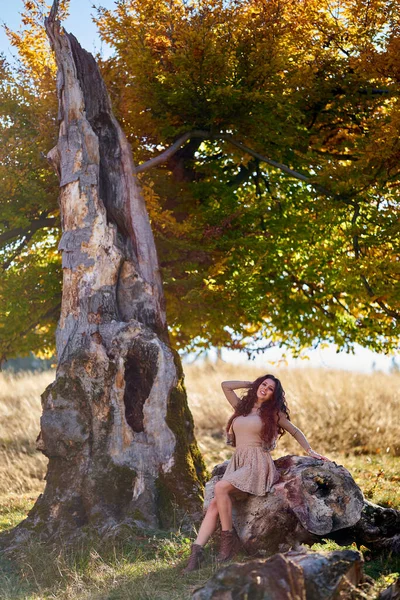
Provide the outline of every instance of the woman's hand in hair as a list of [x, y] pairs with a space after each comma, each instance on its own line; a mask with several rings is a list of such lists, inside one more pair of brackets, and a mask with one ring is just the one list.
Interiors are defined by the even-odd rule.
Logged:
[[246, 381], [222, 381], [221, 386], [225, 396], [233, 408], [237, 408], [236, 407], [240, 401], [239, 397], [234, 391], [235, 389], [248, 388], [252, 386], [252, 382]]

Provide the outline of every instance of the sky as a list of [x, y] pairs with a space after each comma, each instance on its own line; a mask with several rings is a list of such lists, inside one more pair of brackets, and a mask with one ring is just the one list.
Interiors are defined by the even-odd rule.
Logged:
[[[253, 361], [248, 361], [245, 356], [236, 351], [222, 350], [222, 359], [226, 362], [239, 365], [247, 362], [265, 371], [269, 368], [273, 373], [276, 368], [283, 367], [293, 367], [298, 368], [311, 367], [337, 369], [348, 371], [354, 371], [366, 373], [381, 372], [388, 373], [393, 367], [393, 356], [389, 357], [382, 354], [375, 353], [367, 349], [357, 345], [354, 355], [343, 352], [336, 353], [336, 348], [333, 344], [329, 344], [327, 348], [305, 351], [301, 354], [309, 358], [299, 359], [293, 359], [290, 355], [284, 359], [283, 356], [284, 350], [276, 348], [272, 348], [255, 357]], [[210, 360], [216, 359], [216, 353], [210, 353]], [[194, 358], [190, 356], [183, 361], [190, 363]], [[396, 363], [400, 369], [400, 361], [398, 357]]]
[[[101, 0], [98, 2], [95, 0], [70, 0], [70, 16], [65, 20], [63, 24], [66, 30], [74, 34], [84, 48], [93, 53], [101, 51], [106, 58], [110, 52], [108, 46], [101, 42], [97, 34], [96, 27], [92, 20], [92, 15], [96, 13], [93, 5], [112, 9], [115, 5], [114, 0]], [[12, 29], [18, 29], [21, 19], [20, 13], [23, 11], [23, 4], [22, 0], [0, 0], [0, 21], [1, 25], [5, 24]], [[11, 60], [14, 50], [10, 48], [8, 39], [2, 26], [0, 32], [0, 52], [4, 53], [7, 59]]]
[[[288, 358], [286, 363], [290, 366], [310, 366], [332, 368], [365, 372], [366, 373], [376, 370], [387, 372], [391, 369], [393, 357], [375, 353], [357, 345], [355, 355], [348, 354], [341, 352], [337, 354], [335, 345], [330, 344], [328, 348], [315, 350], [307, 352], [309, 359], [305, 360]], [[98, 3], [91, 0], [70, 0], [70, 15], [64, 23], [65, 29], [74, 34], [85, 49], [91, 52], [95, 53], [100, 51], [105, 58], [111, 54], [110, 48], [100, 41], [95, 25], [92, 21], [92, 15], [96, 13], [93, 5], [112, 9], [115, 5], [114, 0], [102, 0]], [[21, 19], [20, 14], [23, 8], [22, 0], [0, 0], [0, 23], [5, 24], [14, 30], [18, 29]], [[259, 366], [267, 364], [276, 365], [282, 358], [283, 350], [272, 348], [264, 353], [262, 357], [258, 356], [252, 364]], [[0, 50], [10, 62], [15, 51], [11, 48], [2, 26], [0, 32]], [[222, 358], [227, 361], [240, 364], [246, 360], [242, 354], [230, 351], [223, 351]], [[400, 358], [396, 359], [400, 367]], [[191, 356], [186, 359], [190, 362]]]

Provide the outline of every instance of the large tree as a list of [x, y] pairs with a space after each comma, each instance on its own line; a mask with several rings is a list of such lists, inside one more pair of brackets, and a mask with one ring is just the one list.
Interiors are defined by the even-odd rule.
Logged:
[[[391, 2], [298, 2], [264, 1], [154, 2], [130, 0], [119, 4], [115, 11], [101, 11], [98, 24], [104, 39], [115, 48], [115, 54], [104, 67], [107, 81], [112, 82], [112, 97], [138, 160], [145, 162], [141, 169], [161, 165], [147, 175], [165, 208], [178, 216], [179, 245], [172, 227], [160, 231], [160, 248], [175, 246], [175, 261], [162, 257], [172, 324], [177, 326], [177, 340], [185, 346], [200, 334], [206, 343], [232, 344], [232, 337], [240, 338], [246, 333], [269, 340], [283, 340], [296, 349], [328, 339], [347, 349], [354, 341], [381, 350], [398, 345], [399, 292], [398, 249], [398, 200], [399, 76], [395, 58], [399, 42], [398, 14]], [[183, 145], [177, 153], [152, 160], [154, 154], [174, 143]], [[201, 325], [189, 319], [194, 310], [203, 315]], [[197, 234], [185, 236], [184, 225]]]
[[49, 459], [45, 489], [26, 519], [11, 534], [13, 541], [24, 541], [31, 531], [46, 538], [75, 536], [87, 524], [102, 531], [117, 530], [120, 523], [154, 527], [191, 523], [193, 518], [200, 517], [205, 468], [193, 434], [193, 421], [188, 408], [179, 356], [170, 346], [162, 284], [154, 241], [143, 197], [133, 174], [134, 166], [128, 142], [113, 114], [107, 92], [94, 58], [81, 48], [74, 36], [61, 30], [57, 18], [58, 0], [55, 0], [45, 26], [56, 56], [59, 111], [59, 135], [57, 144], [47, 155], [60, 180], [60, 205], [62, 232], [59, 248], [62, 252], [63, 283], [61, 313], [57, 328], [57, 377], [42, 395], [43, 410], [38, 447]]
[[[328, 340], [347, 350], [356, 342], [384, 352], [397, 347], [399, 306], [398, 205], [399, 75], [396, 58], [400, 42], [398, 16], [392, 2], [348, 0], [340, 3], [257, 1], [148, 2], [131, 0], [119, 3], [114, 11], [100, 10], [97, 23], [102, 37], [115, 48], [115, 54], [101, 65], [117, 115], [130, 142], [156, 238], [168, 306], [169, 326], [174, 345], [179, 348], [200, 348], [214, 345], [252, 349], [249, 340], [264, 339], [266, 344], [284, 342], [296, 350]], [[59, 272], [55, 250], [58, 235], [47, 236], [45, 227], [57, 224], [57, 208], [48, 193], [55, 184], [44, 165], [44, 175], [33, 182], [47, 191], [29, 216], [13, 207], [28, 201], [18, 185], [9, 192], [7, 230], [2, 235], [6, 285], [1, 297], [4, 331], [13, 323], [14, 332], [1, 342], [3, 358], [45, 343], [49, 349], [59, 306]], [[12, 38], [22, 56], [28, 73], [39, 73], [48, 64], [32, 1], [28, 3], [25, 30]], [[27, 98], [16, 98], [14, 108], [3, 101], [5, 135], [11, 138], [11, 151], [17, 151], [23, 123], [18, 115], [34, 106]], [[31, 282], [37, 247], [53, 266], [40, 289]], [[35, 102], [41, 115], [44, 98], [49, 98], [38, 75], [31, 86], [41, 102]], [[33, 33], [43, 52], [40, 64], [35, 63], [30, 50]], [[12, 290], [24, 285], [19, 301], [11, 303]], [[25, 164], [39, 156], [29, 148]]]
[[[40, 162], [37, 147], [53, 137], [54, 102], [46, 91], [55, 72], [36, 22], [27, 21], [27, 33], [13, 38], [21, 53], [26, 86], [17, 85], [4, 65], [0, 123], [11, 151], [1, 157], [2, 179], [9, 181], [9, 194], [2, 198], [6, 218], [1, 236], [5, 285], [1, 293], [3, 331], [12, 320], [12, 336], [4, 335], [3, 358], [49, 337], [58, 311], [56, 242], [62, 254], [63, 294], [57, 333], [57, 378], [44, 394], [39, 447], [50, 458], [46, 489], [17, 533], [42, 528], [48, 534], [67, 534], [88, 523], [107, 528], [124, 521], [156, 526], [198, 511], [204, 468], [193, 435], [193, 424], [187, 405], [179, 359], [173, 348], [211, 345], [242, 347], [247, 337], [286, 342], [295, 349], [328, 339], [346, 348], [356, 341], [377, 349], [392, 349], [398, 342], [398, 238], [397, 207], [398, 81], [393, 59], [399, 34], [391, 3], [347, 1], [337, 14], [312, 2], [119, 2], [115, 14], [101, 10], [98, 23], [103, 36], [117, 47], [115, 56], [101, 65], [126, 137], [116, 119], [95, 61], [71, 35], [59, 32], [54, 9], [46, 27], [57, 57], [60, 131], [57, 146], [48, 156], [60, 179], [60, 238], [57, 226], [58, 210], [54, 200], [55, 182], [44, 159]], [[144, 191], [161, 258], [161, 276], [146, 207], [135, 173]], [[167, 329], [162, 282], [166, 288], [171, 327]], [[21, 296], [10, 302], [11, 293], [19, 286]], [[364, 14], [364, 27], [359, 27], [356, 15]], [[42, 307], [34, 319], [29, 309]], [[27, 177], [16, 177], [21, 165]], [[26, 3], [30, 15], [36, 4]]]

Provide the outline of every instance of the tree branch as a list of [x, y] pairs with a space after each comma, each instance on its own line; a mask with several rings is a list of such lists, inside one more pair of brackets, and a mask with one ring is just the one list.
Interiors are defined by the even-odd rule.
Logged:
[[200, 138], [214, 140], [223, 140], [228, 142], [246, 153], [251, 155], [261, 162], [266, 163], [296, 179], [302, 181], [311, 186], [318, 192], [325, 196], [334, 197], [348, 204], [353, 205], [353, 202], [346, 198], [337, 196], [333, 192], [317, 183], [313, 183], [310, 176], [297, 172], [286, 165], [273, 160], [257, 152], [233, 138], [230, 134], [211, 134], [210, 132], [201, 130], [193, 130], [184, 134], [170, 147], [159, 155], [137, 166], [134, 171], [135, 174], [141, 173], [166, 162], [178, 151], [180, 147], [190, 139], [195, 138]]
[[[376, 304], [389, 316], [397, 320], [400, 318], [400, 313], [391, 309], [381, 300], [376, 299], [371, 302]], [[361, 275], [361, 279], [366, 290], [368, 294], [372, 298], [377, 296], [373, 289], [364, 275]]]
[[336, 301], [343, 309], [346, 312], [351, 316], [354, 318], [356, 318], [345, 304], [343, 304], [338, 295], [339, 294], [333, 294], [333, 297]]
[[[19, 338], [23, 337], [31, 332], [33, 328], [44, 323], [45, 320], [57, 315], [58, 316], [60, 312], [61, 308], [61, 302], [57, 303], [59, 304], [53, 306], [43, 314], [41, 315], [32, 322], [24, 330], [17, 333], [15, 335], [13, 338], [5, 340], [0, 340], [0, 348], [2, 349], [2, 353], [0, 359], [0, 370], [1, 372], [1, 367], [4, 361], [7, 361], [6, 351], [12, 351], [12, 346], [17, 336]], [[3, 347], [2, 342], [7, 342]]]
[[[140, 165], [135, 168], [135, 174], [141, 173], [166, 162], [190, 139], [194, 137], [204, 137], [202, 136], [195, 135], [195, 131], [187, 132], [184, 134], [175, 142], [168, 148], [159, 155], [151, 159]], [[203, 132], [201, 133], [207, 134], [207, 132]]]
[[[319, 309], [325, 316], [331, 320], [335, 320], [335, 315], [328, 310], [318, 301], [314, 297], [314, 291], [319, 291], [317, 286], [314, 284], [310, 284], [298, 278], [294, 274], [290, 274], [291, 281], [296, 284], [299, 291], [310, 301], [312, 305]], [[304, 285], [308, 287], [312, 291], [309, 293], [304, 289]]]
[[321, 156], [326, 157], [334, 158], [338, 160], [354, 161], [354, 162], [359, 160], [359, 158], [353, 155], [348, 154], [344, 154], [314, 149], [313, 152]]
[[[397, 320], [400, 318], [400, 313], [391, 309], [381, 300], [376, 299], [371, 302], [376, 304], [383, 310], [385, 314]], [[363, 284], [370, 298], [376, 298], [377, 295], [365, 276], [366, 275], [361, 274], [360, 277]], [[355, 233], [353, 236], [353, 248], [355, 257], [358, 261], [362, 253], [359, 241], [358, 235]], [[360, 213], [360, 208], [359, 204], [356, 204], [355, 211], [353, 215], [352, 221], [352, 225], [355, 226]]]
[[0, 234], [0, 246], [6, 242], [22, 235], [32, 234], [41, 228], [57, 226], [56, 225], [59, 220], [54, 217], [50, 217], [48, 218], [40, 218], [35, 220], [30, 223], [27, 227], [23, 228], [22, 227], [13, 229]]
[[7, 260], [3, 262], [2, 266], [2, 270], [5, 271], [10, 265], [14, 259], [18, 256], [22, 249], [30, 240], [34, 234], [34, 232], [28, 232], [15, 251]]

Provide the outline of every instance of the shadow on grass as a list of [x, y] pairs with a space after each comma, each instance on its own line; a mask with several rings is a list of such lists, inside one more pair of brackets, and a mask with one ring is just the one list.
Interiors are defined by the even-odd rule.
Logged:
[[87, 538], [69, 546], [59, 542], [53, 545], [36, 542], [30, 542], [11, 555], [0, 557], [0, 599], [5, 600], [18, 600], [22, 598], [32, 600], [58, 599], [135, 600], [181, 600], [191, 598], [194, 589], [204, 584], [216, 569], [214, 549], [212, 545], [207, 550], [208, 565], [204, 569], [184, 577], [182, 571], [188, 560], [191, 540], [180, 534], [159, 531], [138, 535], [127, 530], [116, 537], [108, 540], [87, 531]]
[[8, 561], [1, 557], [0, 558], [0, 598], [6, 600], [16, 600], [30, 598], [32, 593], [35, 593], [36, 589], [28, 581], [24, 581], [13, 565]]
[[[87, 536], [73, 545], [59, 543], [51, 545], [35, 542], [28, 543], [10, 558], [0, 557], [0, 599], [5, 600], [102, 600], [190, 600], [195, 589], [202, 586], [219, 568], [215, 560], [216, 550], [213, 542], [206, 547], [206, 562], [204, 568], [187, 575], [181, 574], [189, 556], [191, 540], [180, 533], [158, 531], [138, 532], [126, 527], [113, 537], [99, 536], [90, 531], [83, 532]], [[372, 556], [367, 549], [363, 549], [365, 561], [364, 572], [375, 580], [374, 589], [383, 589], [400, 569], [400, 557], [389, 555]], [[323, 545], [316, 544], [312, 550], [321, 551], [341, 549], [333, 542], [329, 541]], [[239, 562], [252, 559], [241, 556]]]
[[98, 600], [182, 600], [190, 600], [195, 589], [203, 585], [214, 574], [214, 569], [210, 566], [187, 576], [182, 576], [182, 569], [184, 568], [186, 561], [182, 561], [178, 564], [174, 565], [169, 565], [164, 562], [158, 565], [144, 564], [142, 574], [131, 575], [130, 578], [123, 579], [115, 584], [103, 594], [98, 595]]
[[391, 553], [377, 555], [371, 554], [366, 548], [363, 552], [365, 562], [364, 565], [364, 572], [371, 577], [376, 580], [390, 574], [397, 574], [398, 578], [400, 575], [400, 555], [395, 556]]

